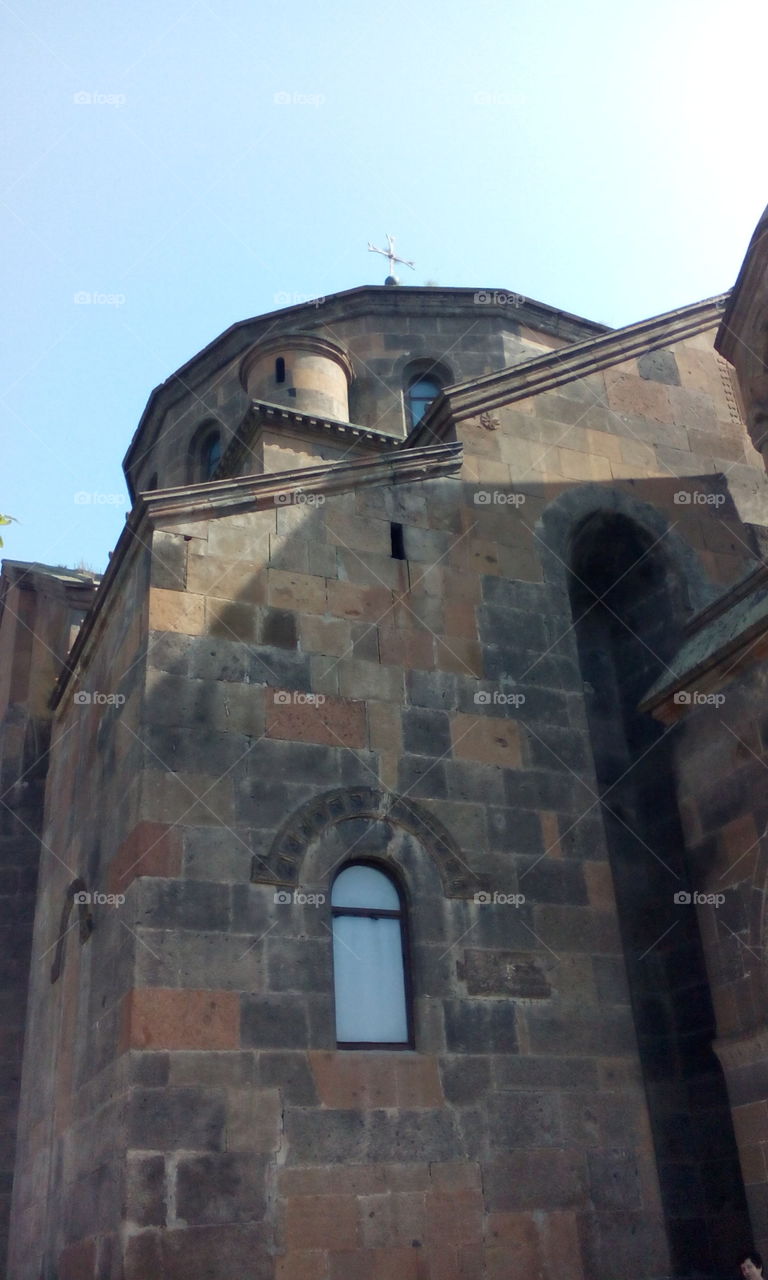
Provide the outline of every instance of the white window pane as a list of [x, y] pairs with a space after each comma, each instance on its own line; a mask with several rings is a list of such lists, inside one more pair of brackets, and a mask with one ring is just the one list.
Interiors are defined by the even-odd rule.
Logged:
[[400, 903], [396, 888], [390, 878], [373, 867], [364, 865], [353, 865], [342, 871], [334, 882], [331, 901], [334, 907], [378, 908], [389, 910], [400, 910]]
[[339, 916], [333, 920], [337, 1041], [343, 1042], [365, 1041], [387, 1043], [407, 1043], [408, 1037], [400, 921], [390, 918], [373, 919], [368, 917]]

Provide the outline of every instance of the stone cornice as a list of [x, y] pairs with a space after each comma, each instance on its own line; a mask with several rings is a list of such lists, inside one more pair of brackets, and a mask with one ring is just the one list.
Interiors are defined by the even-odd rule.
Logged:
[[[749, 327], [749, 320], [759, 306], [768, 255], [768, 208], [763, 214], [752, 236], [735, 284], [732, 290], [715, 339], [716, 350], [734, 366], [739, 364], [739, 348], [745, 332]], [[755, 353], [755, 359], [762, 359], [763, 352]]]
[[490, 375], [449, 386], [436, 400], [420, 425], [408, 439], [417, 448], [427, 440], [443, 439], [458, 422], [555, 388], [596, 371], [685, 339], [715, 326], [721, 318], [728, 295], [721, 295], [670, 313], [564, 347]]
[[248, 415], [228, 446], [217, 469], [216, 476], [222, 478], [231, 477], [248, 451], [259, 429], [268, 426], [292, 429], [298, 433], [334, 439], [343, 444], [360, 443], [375, 451], [396, 448], [400, 442], [393, 437], [358, 425], [306, 414], [270, 402], [252, 401]]
[[262, 475], [228, 478], [190, 486], [144, 492], [139, 503], [152, 523], [173, 516], [183, 516], [190, 519], [222, 517], [240, 510], [272, 509], [276, 506], [289, 505], [295, 495], [330, 494], [368, 485], [408, 483], [453, 474], [461, 468], [463, 447], [459, 444], [443, 444], [419, 449], [394, 449], [377, 457], [338, 462], [323, 462], [315, 466]]
[[768, 1028], [763, 1026], [744, 1033], [715, 1040], [712, 1046], [726, 1075], [741, 1067], [768, 1060]]
[[396, 450], [376, 458], [322, 464], [312, 467], [265, 475], [240, 477], [171, 489], [148, 491], [140, 496], [126, 522], [99, 588], [93, 606], [83, 624], [50, 700], [50, 705], [56, 708], [87, 646], [96, 632], [104, 609], [110, 602], [131, 555], [140, 547], [151, 548], [151, 531], [155, 525], [171, 518], [202, 519], [220, 518], [245, 510], [251, 511], [292, 505], [298, 496], [327, 495], [371, 485], [412, 483], [454, 475], [461, 469], [464, 448], [459, 444], [447, 444], [415, 450]]

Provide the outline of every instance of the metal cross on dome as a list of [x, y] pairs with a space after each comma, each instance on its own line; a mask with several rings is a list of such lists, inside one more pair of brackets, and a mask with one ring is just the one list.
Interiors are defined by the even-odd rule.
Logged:
[[406, 260], [399, 257], [395, 254], [394, 246], [395, 242], [392, 235], [385, 233], [388, 246], [386, 250], [377, 247], [370, 242], [368, 244], [368, 250], [379, 253], [388, 258], [389, 264], [389, 275], [394, 280], [394, 264], [399, 263], [415, 270], [415, 264], [411, 261]]

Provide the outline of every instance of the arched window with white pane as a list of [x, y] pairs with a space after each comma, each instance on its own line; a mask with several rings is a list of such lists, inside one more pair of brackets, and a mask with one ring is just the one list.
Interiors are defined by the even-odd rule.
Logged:
[[331, 893], [333, 928], [333, 954], [337, 1044], [342, 1048], [413, 1048], [413, 1039], [408, 961], [407, 924], [403, 896], [394, 878], [378, 866], [366, 861], [345, 865], [335, 878]]

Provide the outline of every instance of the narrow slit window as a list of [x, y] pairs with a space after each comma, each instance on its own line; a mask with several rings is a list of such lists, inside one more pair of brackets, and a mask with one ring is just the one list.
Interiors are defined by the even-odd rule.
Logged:
[[277, 357], [275, 363], [275, 381], [277, 384], [281, 384], [285, 382], [286, 373], [285, 366], [285, 359], [282, 357]]
[[391, 554], [393, 558], [400, 560], [406, 560], [404, 540], [404, 531], [401, 523], [392, 522], [390, 527], [391, 529]]

